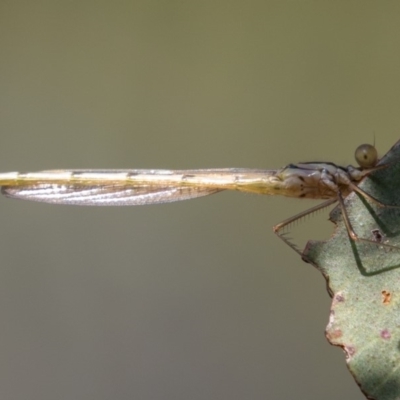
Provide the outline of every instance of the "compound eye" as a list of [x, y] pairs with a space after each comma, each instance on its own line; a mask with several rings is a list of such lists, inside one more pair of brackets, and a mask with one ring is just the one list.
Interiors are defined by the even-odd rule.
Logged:
[[365, 168], [371, 168], [375, 166], [377, 164], [378, 160], [378, 154], [376, 149], [374, 146], [367, 144], [363, 144], [358, 147], [355, 152], [355, 158], [360, 167]]

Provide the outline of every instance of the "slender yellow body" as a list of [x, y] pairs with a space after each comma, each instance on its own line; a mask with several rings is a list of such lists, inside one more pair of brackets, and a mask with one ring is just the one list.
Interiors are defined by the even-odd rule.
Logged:
[[[238, 169], [160, 170], [55, 170], [27, 173], [12, 172], [8, 173], [0, 173], [0, 182], [1, 192], [8, 197], [58, 204], [114, 206], [156, 204], [189, 199], [209, 195], [225, 190], [231, 190], [268, 195], [278, 195], [297, 198], [326, 199], [325, 202], [275, 225], [274, 230], [281, 239], [301, 255], [302, 254], [291, 241], [280, 233], [282, 229], [303, 216], [339, 201], [349, 236], [352, 240], [377, 244], [369, 239], [359, 238], [354, 231], [346, 212], [343, 200], [350, 192], [355, 191], [381, 206], [386, 206], [357, 187], [359, 181], [373, 171], [387, 166], [376, 166], [378, 160], [376, 149], [370, 145], [360, 145], [356, 151], [356, 158], [360, 168], [349, 166], [345, 168], [331, 163], [304, 163], [288, 166], [279, 170]], [[392, 249], [398, 248], [381, 242], [381, 246]]]
[[336, 198], [339, 191], [346, 196], [351, 190], [352, 184], [356, 184], [362, 177], [368, 174], [371, 170], [351, 167], [344, 168], [328, 163], [306, 163], [295, 165], [290, 165], [280, 170], [230, 169], [179, 170], [57, 170], [28, 173], [0, 173], [0, 185], [5, 196], [53, 203], [85, 205], [133, 205], [177, 201], [207, 195], [223, 190], [234, 190], [259, 194], [276, 195], [299, 198], [326, 199]]

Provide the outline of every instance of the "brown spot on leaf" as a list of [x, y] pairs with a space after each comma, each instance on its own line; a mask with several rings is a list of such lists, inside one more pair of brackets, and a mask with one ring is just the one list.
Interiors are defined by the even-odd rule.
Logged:
[[327, 339], [330, 341], [334, 341], [335, 339], [339, 339], [341, 336], [342, 338], [343, 332], [338, 328], [334, 329], [332, 329], [326, 332]]
[[391, 293], [388, 291], [384, 290], [380, 293], [382, 293], [382, 302], [385, 306], [386, 305], [390, 304], [391, 300]]

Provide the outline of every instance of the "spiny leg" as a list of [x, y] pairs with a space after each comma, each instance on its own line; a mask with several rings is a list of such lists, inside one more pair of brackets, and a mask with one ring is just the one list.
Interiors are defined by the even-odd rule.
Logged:
[[327, 207], [337, 202], [337, 197], [324, 202], [318, 205], [308, 209], [289, 218], [275, 225], [273, 228], [274, 233], [285, 243], [301, 256], [304, 260], [304, 254], [297, 248], [295, 244], [291, 243], [289, 239], [285, 237], [281, 230], [286, 227], [305, 216]]
[[[274, 233], [286, 244], [290, 247], [304, 259], [304, 254], [287, 238], [280, 232], [286, 227], [305, 216], [334, 204], [337, 200], [339, 202], [345, 225], [350, 239], [355, 242], [363, 242], [372, 244], [399, 251], [400, 247], [394, 246], [374, 240], [359, 237], [355, 232], [349, 219], [347, 211], [344, 202], [343, 197], [339, 191], [336, 198], [331, 199], [287, 219], [275, 225], [273, 228]], [[400, 209], [400, 206], [394, 205], [390, 205], [383, 203], [354, 184], [350, 184], [351, 188], [365, 198], [376, 204], [378, 206], [384, 208], [393, 208]]]
[[360, 188], [356, 185], [352, 183], [351, 182], [350, 187], [350, 188], [365, 198], [368, 199], [379, 207], [384, 208], [389, 208], [400, 209], [400, 205], [392, 205], [384, 203], [380, 201], [371, 195]]
[[[341, 192], [339, 191], [337, 196], [343, 217], [344, 222], [350, 239], [354, 242], [359, 242], [368, 243], [372, 244], [376, 246], [382, 246], [389, 249], [399, 251], [400, 249], [399, 247], [391, 245], [374, 240], [364, 238], [360, 238], [355, 232], [350, 221], [344, 202]], [[386, 205], [365, 192], [359, 188], [355, 186], [354, 190], [361, 194], [363, 196], [369, 199], [379, 205], [383, 207], [400, 208], [399, 206]]]

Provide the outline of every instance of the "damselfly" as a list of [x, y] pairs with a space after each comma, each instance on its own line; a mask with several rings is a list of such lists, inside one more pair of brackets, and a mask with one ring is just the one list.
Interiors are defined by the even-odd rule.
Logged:
[[[351, 240], [376, 244], [376, 241], [358, 237], [351, 224], [347, 214], [343, 199], [354, 191], [378, 205], [385, 207], [397, 207], [384, 204], [358, 187], [358, 183], [372, 172], [387, 166], [377, 166], [378, 158], [375, 146], [365, 144], [358, 147], [354, 155], [360, 167], [342, 167], [328, 162], [312, 162], [292, 164], [278, 170], [242, 169], [233, 168], [219, 169], [173, 170], [53, 170], [29, 173], [12, 172], [8, 173], [0, 173], [0, 184], [2, 193], [8, 197], [58, 204], [102, 206], [144, 205], [179, 201], [209, 195], [225, 190], [233, 190], [251, 193], [326, 200], [320, 204], [289, 218], [273, 227], [274, 232], [287, 244], [302, 256], [301, 251], [283, 235], [283, 229], [304, 216], [337, 202], [340, 206], [348, 233]], [[390, 248], [398, 248], [384, 243], [378, 245]]]

